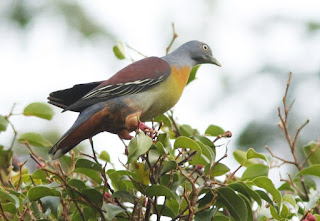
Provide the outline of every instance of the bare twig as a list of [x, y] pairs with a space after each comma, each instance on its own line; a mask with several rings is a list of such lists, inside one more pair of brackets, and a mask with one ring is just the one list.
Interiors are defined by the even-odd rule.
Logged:
[[[283, 99], [283, 105], [284, 117], [279, 106], [278, 109], [278, 113], [280, 120], [278, 124], [279, 127], [283, 130], [293, 158], [295, 160], [291, 161], [288, 161], [280, 157], [274, 155], [270, 150], [270, 149], [266, 148], [273, 157], [282, 161], [286, 163], [295, 165], [298, 170], [301, 171], [305, 162], [307, 159], [301, 164], [300, 164], [298, 159], [296, 155], [296, 145], [298, 137], [301, 131], [309, 122], [309, 119], [298, 128], [294, 138], [293, 141], [289, 133], [288, 126], [288, 117], [291, 109], [293, 105], [294, 101], [293, 101], [288, 108], [287, 103], [287, 97], [291, 81], [292, 74], [290, 71], [289, 77], [287, 81], [285, 92]], [[308, 190], [302, 176], [300, 176], [300, 180], [305, 193], [307, 199], [309, 198], [308, 194]]]
[[172, 39], [170, 43], [166, 49], [166, 56], [169, 52], [171, 47], [175, 40], [178, 36], [178, 35], [175, 30], [175, 26], [174, 23], [172, 23], [173, 35]]
[[243, 164], [239, 165], [239, 167], [231, 174], [225, 179], [224, 184], [225, 184], [230, 180], [233, 178], [240, 168], [242, 168], [243, 165], [241, 165]]
[[184, 159], [178, 163], [178, 166], [180, 166], [189, 161], [191, 157], [192, 157], [198, 152], [195, 151], [191, 151], [193, 152], [190, 152], [188, 156]]
[[228, 156], [227, 151], [228, 153], [228, 148], [226, 145], [226, 149], [225, 153], [219, 160], [215, 161], [209, 170], [207, 174], [208, 179], [209, 178], [214, 168], [217, 164]]
[[149, 57], [136, 49], [127, 44], [126, 45], [127, 47], [135, 52], [140, 55], [146, 58], [147, 57]]
[[289, 161], [276, 155], [272, 152], [268, 146], [265, 146], [265, 148], [271, 155], [273, 157], [283, 162], [288, 164], [292, 164], [295, 165], [295, 162], [293, 161]]
[[19, 168], [19, 178], [18, 183], [16, 189], [16, 191], [18, 191], [20, 187], [22, 179], [22, 168], [25, 164], [27, 161], [28, 160], [24, 161], [25, 162], [21, 163], [18, 164]]
[[173, 132], [174, 132], [176, 137], [182, 136], [181, 135], [179, 128], [174, 119], [173, 114], [173, 110], [171, 110], [167, 112], [167, 114], [172, 123], [174, 128], [173, 127]]
[[90, 137], [89, 140], [92, 150], [93, 154], [93, 158], [95, 161], [95, 162], [99, 164], [98, 159], [97, 161], [96, 153], [94, 149], [94, 146], [92, 137]]
[[214, 143], [218, 140], [224, 137], [230, 138], [231, 136], [232, 138], [232, 133], [230, 131], [226, 131], [226, 132], [217, 136], [213, 142]]
[[0, 201], [0, 206], [1, 214], [6, 221], [10, 221], [9, 220], [6, 216], [3, 208], [1, 203]]
[[292, 148], [295, 153], [295, 150], [296, 144], [300, 131], [309, 123], [309, 119], [307, 119], [305, 123], [304, 123], [299, 127], [297, 131], [294, 139], [292, 144]]
[[203, 187], [197, 188], [195, 184], [196, 182], [196, 180], [194, 180], [189, 176], [183, 173], [183, 172], [179, 165], [178, 168], [179, 172], [180, 171], [182, 176], [183, 176], [188, 180], [192, 187], [192, 195], [191, 200], [187, 197], [184, 195], [185, 198], [187, 202], [189, 211], [188, 220], [191, 221], [193, 220], [193, 217], [195, 213], [195, 209], [198, 197], [199, 191], [200, 193]]
[[74, 203], [76, 207], [79, 212], [80, 215], [82, 219], [82, 221], [86, 221], [85, 217], [77, 202], [78, 201], [73, 201], [73, 203]]

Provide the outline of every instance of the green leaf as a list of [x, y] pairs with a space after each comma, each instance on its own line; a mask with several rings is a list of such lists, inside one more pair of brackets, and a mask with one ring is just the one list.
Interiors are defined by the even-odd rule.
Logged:
[[308, 161], [310, 165], [319, 164], [320, 164], [320, 149], [318, 145], [319, 144], [315, 142], [311, 142], [302, 148], [304, 149], [304, 150], [307, 156], [309, 156]]
[[2, 207], [4, 211], [4, 212], [8, 212], [12, 214], [16, 214], [17, 213], [17, 209], [14, 204], [10, 202], [11, 203], [1, 203]]
[[260, 207], [262, 203], [260, 195], [255, 191], [251, 189], [248, 185], [242, 182], [236, 182], [238, 183], [233, 183], [229, 184], [229, 187], [240, 193], [244, 194], [247, 198], [251, 198], [256, 201], [259, 205]]
[[214, 154], [213, 150], [203, 144], [199, 141], [195, 141], [190, 138], [182, 136], [181, 136], [177, 138], [174, 144], [174, 148], [188, 148], [197, 152], [193, 158], [189, 163], [193, 165], [208, 165], [208, 164], [212, 165], [214, 163], [209, 161], [213, 159], [214, 159]]
[[278, 189], [280, 191], [289, 191], [294, 192], [294, 190], [288, 182], [284, 182]]
[[39, 179], [43, 181], [41, 182], [46, 182], [47, 180], [46, 181], [47, 176], [46, 171], [45, 173], [42, 169], [38, 169], [34, 172], [33, 173], [31, 177], [34, 179]]
[[14, 204], [16, 208], [19, 208], [20, 204], [20, 202], [18, 198], [16, 198], [18, 197], [12, 194], [9, 194], [5, 192], [0, 189], [0, 197], [1, 201], [7, 201], [7, 200]]
[[[202, 142], [203, 144], [208, 146], [212, 148], [214, 148], [214, 146], [213, 142], [208, 138], [204, 136], [199, 135], [195, 135], [194, 138], [198, 141]], [[214, 149], [212, 150], [215, 151]]]
[[254, 184], [259, 187], [264, 189], [273, 196], [273, 200], [279, 205], [280, 205], [282, 197], [281, 196], [280, 192], [276, 189], [274, 185], [270, 179], [266, 177], [258, 177], [253, 180], [253, 182]]
[[54, 112], [52, 108], [47, 104], [45, 103], [44, 103], [37, 102], [29, 104], [24, 110], [23, 113], [25, 116], [35, 116], [43, 119], [50, 120], [53, 118]]
[[150, 181], [149, 179], [150, 175], [150, 169], [147, 169], [145, 165], [146, 164], [136, 162], [134, 163], [132, 163], [132, 168], [134, 172], [138, 175], [137, 177], [139, 181], [141, 181], [144, 185], [148, 185]]
[[259, 158], [267, 162], [267, 160], [264, 155], [256, 152], [253, 148], [249, 148], [247, 152], [247, 159], [255, 158]]
[[71, 186], [76, 188], [80, 191], [82, 191], [82, 190], [87, 188], [84, 182], [78, 179], [72, 179], [70, 180], [69, 180], [68, 184]]
[[85, 188], [87, 189], [83, 189], [81, 192], [86, 198], [88, 200], [99, 206], [103, 205], [102, 204], [102, 194], [98, 191], [95, 189], [89, 188]]
[[248, 215], [247, 221], [253, 221], [253, 215], [251, 207], [251, 201], [249, 199], [251, 198], [248, 198], [244, 195], [242, 193], [238, 193], [238, 194], [243, 200], [246, 204]]
[[85, 159], [79, 159], [76, 161], [75, 168], [83, 168], [95, 170], [99, 172], [103, 171], [102, 170], [102, 168], [100, 164], [98, 164], [95, 162]]
[[105, 213], [104, 211], [103, 213], [106, 220], [113, 220], [117, 214], [118, 215], [120, 213], [125, 211], [124, 209], [119, 206], [115, 205], [116, 204], [106, 203], [108, 204], [103, 204], [102, 206], [102, 210], [107, 212]]
[[127, 191], [120, 190], [115, 192], [112, 195], [113, 198], [117, 198], [123, 200], [125, 202], [129, 202], [134, 204], [135, 199], [136, 197], [131, 193]]
[[166, 115], [162, 114], [157, 116], [153, 119], [154, 121], [155, 122], [162, 123], [164, 126], [170, 128], [168, 129], [172, 129], [171, 121], [170, 120]]
[[107, 162], [110, 162], [110, 156], [108, 152], [106, 151], [102, 151], [99, 156], [99, 159], [101, 159]]
[[59, 197], [58, 197], [47, 196], [40, 199], [42, 204], [43, 208], [46, 212], [47, 214], [50, 210], [50, 213], [57, 217], [58, 211], [58, 206], [61, 204], [60, 199]]
[[214, 216], [213, 219], [215, 221], [228, 221], [232, 220], [228, 217], [220, 214], [218, 214]]
[[317, 221], [320, 221], [320, 215], [318, 214], [313, 214], [315, 217]]
[[293, 206], [294, 209], [296, 206], [296, 201], [292, 195], [287, 194], [283, 196], [282, 201], [283, 202], [287, 202]]
[[213, 164], [215, 160], [215, 154], [213, 150], [208, 146], [199, 141], [196, 141], [199, 146], [201, 149], [203, 155], [208, 159], [210, 164], [209, 164], [210, 166], [210, 168]]
[[268, 166], [261, 164], [255, 164], [247, 167], [247, 168], [244, 172], [241, 178], [241, 180], [251, 180], [257, 177], [264, 176], [268, 177], [269, 168]]
[[163, 165], [163, 166], [160, 173], [161, 175], [161, 176], [166, 173], [177, 168], [177, 162], [175, 161], [166, 161], [168, 162], [164, 162]]
[[311, 175], [320, 177], [320, 164], [316, 164], [318, 165], [313, 165], [304, 169], [300, 171], [297, 175]]
[[289, 214], [289, 210], [287, 206], [284, 204], [283, 203], [280, 215], [282, 219], [283, 218], [286, 219]]
[[83, 174], [87, 176], [97, 183], [98, 184], [100, 184], [102, 182], [101, 173], [97, 171], [92, 169], [82, 168], [76, 168], [75, 167], [74, 172]]
[[192, 150], [196, 151], [200, 154], [202, 154], [202, 151], [200, 147], [197, 143], [198, 142], [196, 142], [190, 138], [182, 136], [181, 136], [177, 138], [174, 143], [174, 147], [175, 149], [180, 148], [188, 148]]
[[[125, 171], [121, 170], [117, 171], [113, 169], [109, 169], [107, 172], [107, 174], [111, 180], [112, 181], [112, 185], [115, 189], [116, 190], [129, 190], [130, 187], [123, 181], [125, 181], [129, 179], [128, 176], [130, 176], [134, 178], [134, 179], [138, 179], [140, 177], [133, 172], [129, 171]], [[133, 179], [131, 183], [134, 185], [134, 182]], [[144, 170], [144, 167], [143, 168]]]
[[193, 129], [190, 125], [186, 125], [184, 124], [185, 125], [180, 125], [179, 128], [179, 130], [182, 136], [190, 137], [196, 135], [200, 133], [195, 129]]
[[218, 196], [217, 198], [218, 202], [222, 203], [228, 210], [233, 218], [238, 221], [247, 221], [248, 215], [247, 207], [246, 204], [242, 198], [236, 194], [234, 190], [228, 187], [222, 187], [217, 189]]
[[151, 147], [153, 143], [152, 139], [148, 136], [146, 135], [142, 132], [141, 131], [138, 135], [131, 140], [128, 146], [128, 163], [136, 162], [139, 157], [140, 156], [148, 151]]
[[277, 220], [280, 220], [281, 218], [279, 214], [275, 208], [271, 205], [270, 208], [270, 212], [273, 218]]
[[260, 197], [271, 205], [274, 205], [273, 201], [271, 199], [266, 192], [265, 192], [261, 190], [255, 190], [256, 193], [259, 194]]
[[53, 189], [43, 186], [35, 186], [37, 187], [32, 187], [28, 192], [28, 197], [30, 201], [34, 201], [46, 196], [53, 196], [60, 197], [61, 195], [61, 193], [55, 189]]
[[102, 179], [100, 175], [102, 170], [102, 169], [101, 165], [89, 160], [85, 159], [78, 159], [76, 162], [74, 172], [81, 173], [87, 176], [99, 184], [102, 182]]
[[152, 166], [156, 163], [161, 155], [159, 151], [155, 149], [150, 149], [148, 155], [149, 161], [151, 165]]
[[210, 126], [206, 129], [205, 134], [209, 136], [217, 136], [225, 133], [225, 132], [221, 127], [214, 125], [208, 125]]
[[170, 142], [170, 138], [168, 134], [166, 133], [161, 133], [163, 134], [159, 134], [157, 139], [157, 143], [159, 143], [159, 142], [163, 145], [166, 150], [167, 153], [171, 151], [172, 147]]
[[152, 197], [155, 196], [164, 196], [170, 199], [171, 198], [175, 198], [175, 196], [173, 192], [168, 188], [167, 187], [162, 185], [155, 184], [151, 186], [146, 189], [146, 193], [147, 195]]
[[125, 53], [125, 51], [123, 43], [120, 41], [119, 40], [118, 44], [113, 47], [113, 51], [115, 55], [118, 59], [122, 60], [126, 58]]
[[6, 131], [7, 130], [8, 122], [8, 121], [4, 116], [0, 115], [0, 131]]
[[27, 141], [30, 145], [37, 147], [51, 147], [52, 145], [49, 140], [48, 140], [40, 135], [40, 134], [32, 132], [28, 132], [30, 133], [25, 133], [21, 135], [18, 139], [19, 142], [23, 142]]
[[176, 215], [178, 214], [179, 210], [179, 204], [176, 198], [167, 198], [166, 203], [166, 207], [170, 208], [175, 214]]
[[165, 216], [173, 218], [177, 215], [170, 207], [166, 206], [165, 205], [163, 209], [163, 205], [157, 205], [157, 207], [158, 211], [162, 211], [161, 214], [163, 216]]
[[249, 159], [248, 161], [247, 156], [247, 152], [240, 150], [236, 149], [235, 151], [234, 149], [233, 155], [236, 161], [240, 164], [246, 167], [247, 167], [254, 164], [258, 164], [259, 162], [255, 159]]
[[157, 151], [161, 153], [162, 154], [168, 154], [169, 152], [163, 145], [161, 142], [157, 142], [155, 146]]
[[213, 168], [211, 175], [211, 177], [219, 176], [223, 175], [231, 170], [225, 165], [221, 163], [217, 163]]
[[198, 70], [201, 65], [198, 65], [194, 66], [191, 70], [187, 83], [187, 85], [191, 82], [196, 79], [196, 74]]
[[[196, 213], [195, 218], [194, 216], [194, 221], [211, 221], [213, 216], [216, 211], [216, 208], [213, 207], [213, 208], [205, 210], [199, 213]], [[214, 220], [216, 220], [215, 218]]]

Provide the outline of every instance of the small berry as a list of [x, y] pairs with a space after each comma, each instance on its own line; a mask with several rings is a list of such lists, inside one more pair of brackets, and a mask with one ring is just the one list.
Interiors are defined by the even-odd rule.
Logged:
[[205, 167], [202, 165], [196, 165], [196, 169], [199, 170], [200, 170]]
[[308, 219], [308, 221], [316, 221], [316, 217], [311, 214], [309, 214]]
[[104, 195], [105, 198], [107, 199], [111, 198], [111, 195], [110, 194], [106, 192]]
[[37, 164], [37, 169], [39, 169], [45, 166], [45, 164], [41, 162], [40, 164]]

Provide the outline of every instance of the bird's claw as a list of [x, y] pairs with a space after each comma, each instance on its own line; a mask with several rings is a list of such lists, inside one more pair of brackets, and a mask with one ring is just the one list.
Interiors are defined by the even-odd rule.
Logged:
[[143, 122], [139, 122], [139, 129], [142, 130], [146, 135], [146, 133], [150, 133], [150, 136], [151, 138], [158, 133], [158, 131], [152, 128], [151, 128], [148, 126]]

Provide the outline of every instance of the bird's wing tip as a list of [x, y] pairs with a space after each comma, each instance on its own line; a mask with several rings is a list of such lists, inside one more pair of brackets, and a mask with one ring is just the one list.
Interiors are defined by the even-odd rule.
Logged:
[[56, 149], [54, 145], [49, 151], [49, 153], [48, 151], [49, 157], [51, 161], [56, 160], [65, 154], [63, 152], [61, 149]]

